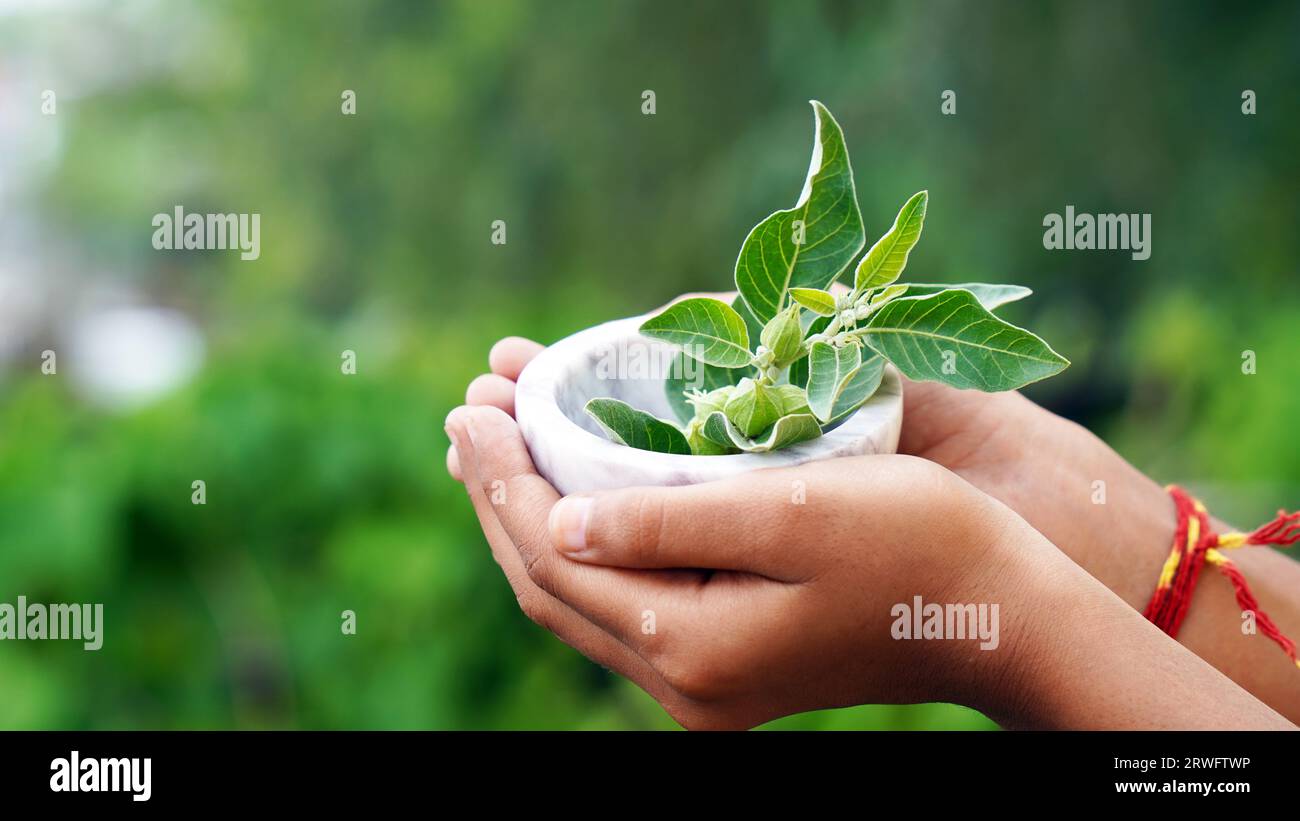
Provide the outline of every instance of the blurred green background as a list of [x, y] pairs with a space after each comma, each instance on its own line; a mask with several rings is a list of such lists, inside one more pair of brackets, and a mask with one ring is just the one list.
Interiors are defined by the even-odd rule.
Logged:
[[[1189, 483], [1223, 516], [1251, 525], [1300, 500], [1297, 189], [1300, 136], [1300, 13], [1296, 4], [844, 2], [101, 2], [0, 0], [0, 599], [105, 603], [105, 648], [90, 654], [73, 641], [0, 643], [0, 728], [646, 728], [675, 726], [646, 695], [588, 662], [524, 619], [489, 553], [460, 487], [445, 475], [443, 421], [502, 334], [552, 340], [604, 320], [641, 312], [684, 290], [728, 289], [736, 251], [751, 224], [797, 198], [811, 141], [810, 97], [825, 101], [845, 128], [870, 240], [887, 229], [904, 198], [923, 187], [932, 193], [925, 234], [907, 269], [914, 280], [1021, 282], [1038, 292], [1006, 315], [1043, 333], [1075, 366], [1031, 395], [1098, 432], [1157, 480]], [[262, 257], [245, 263], [234, 252], [154, 252], [151, 218], [180, 204], [192, 212], [260, 212]], [[1152, 213], [1153, 255], [1043, 250], [1042, 218], [1070, 204], [1080, 211]], [[992, 723], [962, 707], [866, 707], [792, 717], [772, 727], [979, 729]], [[133, 322], [95, 325], [122, 305], [170, 313], [161, 337]], [[134, 356], [174, 376], [146, 391], [130, 381]], [[202, 343], [191, 360], [167, 363], [179, 340]], [[45, 349], [60, 353], [58, 376], [40, 374]], [[340, 375], [342, 350], [357, 351], [358, 375]], [[340, 635], [342, 610], [357, 611], [358, 635]], [[943, 90], [957, 92], [957, 115], [940, 115]], [[342, 90], [356, 91], [357, 115], [340, 114]], [[1241, 114], [1242, 90], [1257, 92], [1258, 114]], [[207, 482], [207, 505], [190, 504], [193, 480]], [[507, 245], [488, 241], [496, 219], [508, 223]], [[1242, 374], [1243, 350], [1256, 352], [1258, 373]], [[657, 113], [640, 113], [645, 89], [657, 93]], [[56, 92], [57, 113], [41, 114], [43, 91]]]

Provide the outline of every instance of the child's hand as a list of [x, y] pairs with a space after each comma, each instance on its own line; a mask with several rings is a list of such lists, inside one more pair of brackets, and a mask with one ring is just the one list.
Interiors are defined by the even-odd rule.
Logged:
[[[945, 467], [1011, 508], [1090, 573], [1139, 610], [1147, 602], [1172, 538], [1174, 519], [1172, 505], [1163, 490], [1086, 429], [1049, 412], [1014, 392], [991, 394], [956, 389], [942, 384], [904, 380], [904, 418], [898, 452], [921, 457]], [[496, 343], [489, 357], [492, 373], [475, 378], [466, 392], [468, 405], [492, 405], [514, 416], [514, 380], [543, 346], [526, 339], [511, 336]], [[459, 479], [454, 446], [448, 452], [449, 471]]]
[[[755, 472], [725, 481], [673, 488], [633, 488], [564, 499], [535, 471], [515, 422], [498, 408], [462, 406], [447, 417], [464, 480], [487, 538], [525, 613], [585, 655], [639, 683], [687, 728], [748, 727], [791, 712], [869, 702], [953, 701], [975, 707], [1006, 723], [1021, 726], [1092, 728], [1110, 727], [1253, 728], [1288, 727], [1285, 721], [1155, 628], [1061, 554], [1009, 510], [934, 463], [903, 456], [856, 457]], [[997, 607], [997, 616], [955, 638], [945, 618], [941, 639], [903, 640], [894, 633], [903, 605], [913, 609], [919, 604]]]
[[[514, 421], [497, 408], [459, 408], [447, 418], [464, 478], [495, 554], [527, 614], [585, 654], [633, 679], [656, 697], [679, 722], [694, 727], [748, 726], [796, 711], [869, 702], [961, 701], [994, 711], [1013, 696], [1003, 688], [1026, 678], [1010, 669], [1022, 655], [1012, 649], [1026, 634], [1026, 617], [1042, 577], [1035, 562], [1057, 554], [1010, 511], [934, 463], [901, 455], [830, 460], [790, 469], [760, 471], [723, 482], [672, 488], [638, 488], [560, 499], [535, 471]], [[891, 636], [895, 605], [913, 606], [916, 596], [926, 603], [999, 605], [996, 633], [984, 636], [952, 641], [901, 641]]]
[[[1043, 409], [1017, 393], [984, 394], [933, 383], [906, 381], [900, 453], [919, 456], [945, 467], [1010, 508], [1089, 573], [1139, 612], [1145, 607], [1169, 549], [1174, 527], [1173, 505], [1159, 485], [1134, 468], [1090, 431]], [[1267, 642], [1239, 631], [1240, 616], [1231, 586], [1214, 574], [1202, 581], [1197, 604], [1178, 637], [1185, 645], [1294, 721], [1300, 718], [1300, 692], [1295, 685], [1296, 669]], [[1300, 565], [1274, 550], [1255, 550], [1236, 558], [1266, 610], [1288, 635], [1300, 632]], [[474, 380], [467, 392], [467, 404], [495, 406], [513, 415], [514, 379], [543, 346], [517, 337], [500, 340], [491, 352], [491, 373]], [[454, 446], [447, 455], [452, 475], [460, 478]], [[1233, 529], [1220, 522], [1215, 525], [1220, 532]]]

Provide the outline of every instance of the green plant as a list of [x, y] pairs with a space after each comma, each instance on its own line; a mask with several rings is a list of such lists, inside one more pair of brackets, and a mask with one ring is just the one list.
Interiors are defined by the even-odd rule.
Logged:
[[[841, 128], [823, 104], [813, 101], [817, 134], [807, 180], [796, 206], [771, 214], [752, 229], [742, 245], [734, 273], [739, 296], [731, 304], [712, 298], [691, 298], [673, 304], [641, 325], [640, 333], [682, 348], [665, 386], [680, 427], [608, 397], [590, 400], [585, 409], [616, 442], [656, 452], [703, 455], [772, 451], [812, 439], [843, 422], [876, 392], [888, 361], [908, 377], [987, 391], [1011, 390], [1058, 373], [1070, 364], [1037, 336], [993, 316], [993, 309], [1031, 294], [1026, 287], [977, 283], [957, 285], [898, 283], [909, 254], [921, 235], [929, 193], [917, 192], [902, 206], [891, 228], [857, 261], [851, 291], [837, 295], [829, 290], [866, 244], [848, 155]], [[678, 375], [688, 371], [698, 374], [693, 385]], [[685, 356], [697, 361], [697, 368], [682, 368]]]

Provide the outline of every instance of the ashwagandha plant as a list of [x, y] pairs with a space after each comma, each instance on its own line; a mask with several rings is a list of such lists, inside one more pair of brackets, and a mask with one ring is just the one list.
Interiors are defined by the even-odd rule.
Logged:
[[713, 298], [691, 298], [673, 304], [641, 325], [640, 333], [681, 347], [664, 387], [679, 424], [662, 420], [613, 398], [592, 398], [585, 408], [614, 441], [639, 449], [676, 454], [714, 455], [777, 450], [818, 437], [844, 421], [875, 393], [888, 361], [908, 377], [986, 391], [1011, 390], [1058, 373], [1070, 364], [1037, 336], [993, 315], [998, 306], [1029, 296], [1028, 287], [974, 283], [955, 285], [898, 283], [910, 253], [920, 236], [929, 198], [925, 190], [914, 195], [903, 205], [890, 229], [856, 263], [851, 290], [838, 296], [829, 290], [865, 246], [864, 230], [843, 133], [825, 106], [813, 100], [816, 128], [812, 160], [802, 192], [794, 207], [771, 214], [752, 229], [744, 241], [735, 266], [736, 299], [730, 304]]

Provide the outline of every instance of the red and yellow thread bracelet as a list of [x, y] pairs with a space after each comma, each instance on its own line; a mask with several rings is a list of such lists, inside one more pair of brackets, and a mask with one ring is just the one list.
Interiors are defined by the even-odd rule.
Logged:
[[1177, 524], [1172, 549], [1163, 567], [1155, 590], [1143, 615], [1175, 639], [1185, 617], [1202, 568], [1207, 563], [1217, 568], [1232, 584], [1238, 605], [1243, 612], [1252, 612], [1259, 630], [1281, 647], [1294, 664], [1300, 667], [1296, 646], [1260, 608], [1244, 577], [1223, 551], [1253, 545], [1290, 545], [1300, 540], [1300, 512], [1288, 513], [1281, 509], [1276, 518], [1248, 534], [1235, 532], [1214, 534], [1205, 506], [1178, 487], [1170, 484], [1167, 490], [1177, 506]]

